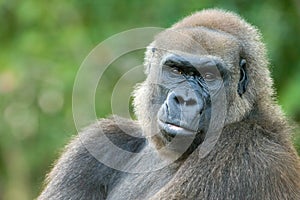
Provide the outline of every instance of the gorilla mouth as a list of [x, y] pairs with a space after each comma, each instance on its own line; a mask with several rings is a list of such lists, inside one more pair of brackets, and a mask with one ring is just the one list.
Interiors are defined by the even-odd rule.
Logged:
[[174, 124], [162, 121], [163, 120], [158, 120], [159, 129], [160, 129], [162, 135], [168, 143], [169, 142], [173, 142], [174, 137], [181, 137], [170, 146], [168, 147], [173, 150], [171, 151], [179, 152], [183, 153], [180, 158], [184, 158], [192, 153], [204, 140], [205, 136], [205, 132], [203, 131], [197, 131], [193, 130]]
[[160, 120], [158, 120], [158, 124], [161, 131], [164, 136], [168, 139], [174, 138], [176, 136], [193, 137], [196, 135], [197, 131], [193, 130], [180, 126], [179, 125], [166, 122], [164, 122]]

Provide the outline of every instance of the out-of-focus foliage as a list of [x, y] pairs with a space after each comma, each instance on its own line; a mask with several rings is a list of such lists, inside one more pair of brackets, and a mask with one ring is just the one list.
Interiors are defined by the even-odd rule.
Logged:
[[[167, 27], [183, 17], [199, 9], [213, 7], [223, 8], [237, 12], [261, 30], [268, 49], [274, 79], [279, 101], [287, 115], [298, 124], [300, 123], [300, 25], [300, 2], [296, 0], [275, 1], [267, 0], [263, 1], [229, 0], [225, 1], [215, 0], [194, 0], [190, 1], [170, 0], [161, 1], [157, 0], [150, 1], [128, 0], [103, 0], [99, 1], [85, 0], [63, 1], [55, 0], [51, 1], [25, 0], [0, 0], [0, 151], [0, 199], [28, 200], [36, 197], [41, 188], [44, 177], [54, 159], [58, 157], [60, 151], [70, 138], [76, 132], [72, 116], [71, 101], [72, 89], [75, 76], [80, 64], [91, 49], [101, 41], [114, 34], [132, 28], [148, 26]], [[98, 113], [99, 118], [106, 116], [111, 112], [109, 104], [111, 81], [117, 72], [107, 73], [107, 88], [101, 91], [101, 98], [97, 97]], [[295, 145], [300, 153], [300, 134], [294, 134]]]

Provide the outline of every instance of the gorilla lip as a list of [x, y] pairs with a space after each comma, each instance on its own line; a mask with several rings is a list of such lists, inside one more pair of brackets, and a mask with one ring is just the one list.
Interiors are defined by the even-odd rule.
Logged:
[[179, 136], [195, 136], [197, 132], [197, 131], [192, 130], [182, 127], [178, 125], [172, 124], [158, 120], [158, 124], [160, 129], [170, 136], [172, 137]]

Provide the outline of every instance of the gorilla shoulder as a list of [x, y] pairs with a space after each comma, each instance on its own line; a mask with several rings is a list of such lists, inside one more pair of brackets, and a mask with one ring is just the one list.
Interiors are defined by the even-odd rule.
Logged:
[[[96, 159], [100, 157], [114, 157], [124, 163], [129, 161], [115, 154], [109, 149], [105, 149], [106, 144], [104, 144], [106, 138], [118, 147], [127, 151], [138, 152], [145, 146], [145, 139], [137, 137], [141, 134], [140, 128], [135, 121], [125, 119], [115, 116], [109, 118], [100, 120], [86, 128], [76, 136], [73, 139], [66, 147], [60, 158], [56, 162], [54, 167], [47, 176], [46, 181], [47, 186], [41, 194], [38, 199], [69, 199], [70, 196], [73, 199], [105, 199], [107, 194], [110, 189], [110, 184], [115, 182], [122, 173], [119, 171], [106, 166]], [[126, 127], [126, 133], [122, 129], [122, 127]], [[77, 191], [82, 188], [82, 192]], [[129, 132], [131, 135], [125, 134]]]
[[[96, 141], [101, 142], [105, 141], [110, 141], [115, 145], [127, 151], [135, 152], [139, 152], [145, 144], [146, 140], [142, 135], [142, 131], [137, 121], [127, 119], [117, 116], [111, 116], [110, 118], [102, 119], [98, 121], [90, 126], [84, 129], [79, 135], [79, 139], [85, 144], [84, 140], [88, 139], [88, 143], [92, 143], [92, 141]], [[104, 137], [109, 139], [108, 140], [104, 139]], [[99, 146], [101, 143], [96, 144]]]

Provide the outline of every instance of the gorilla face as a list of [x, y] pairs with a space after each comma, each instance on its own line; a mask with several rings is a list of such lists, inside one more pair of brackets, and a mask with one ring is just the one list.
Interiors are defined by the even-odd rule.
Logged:
[[[246, 61], [242, 56], [240, 44], [238, 40], [231, 35], [218, 32], [204, 28], [194, 28], [196, 29], [179, 30], [168, 30], [157, 37], [146, 53], [146, 67], [147, 79], [135, 92], [135, 103], [136, 113], [145, 134], [159, 151], [165, 153], [165, 150], [176, 153], [176, 155], [189, 154], [197, 147], [206, 140], [209, 132], [215, 130], [224, 124], [223, 120], [225, 117], [228, 123], [233, 123], [242, 113], [235, 113], [235, 107], [242, 106], [244, 101], [241, 97], [245, 93], [247, 84]], [[221, 110], [226, 110], [226, 117], [224, 115]], [[236, 104], [232, 106], [233, 99]]]
[[[186, 135], [188, 136], [200, 131], [199, 127], [204, 129], [205, 123], [200, 126], [200, 121], [203, 122], [207, 119], [207, 113], [208, 109], [206, 109], [210, 104], [210, 97], [207, 85], [204, 79], [199, 72], [188, 60], [188, 58], [184, 58], [176, 55], [171, 55], [166, 57], [163, 63], [163, 84], [162, 82], [163, 87], [170, 88], [167, 94], [167, 96], [158, 113], [158, 121], [161, 131], [172, 138], [176, 135]], [[204, 75], [212, 81], [218, 77], [215, 72], [207, 70]], [[206, 67], [208, 70], [209, 66]]]
[[[159, 95], [165, 97], [165, 99], [158, 111], [157, 116], [157, 122], [161, 136], [167, 145], [174, 151], [182, 151], [186, 150], [190, 152], [202, 142], [209, 125], [211, 114], [211, 95], [217, 95], [218, 91], [221, 87], [223, 80], [222, 76], [223, 72], [222, 64], [215, 59], [202, 56], [197, 56], [184, 53], [183, 54], [178, 53], [166, 55], [162, 60], [161, 65], [161, 73], [158, 86], [159, 86]], [[178, 141], [172, 143], [173, 138], [177, 137]]]

